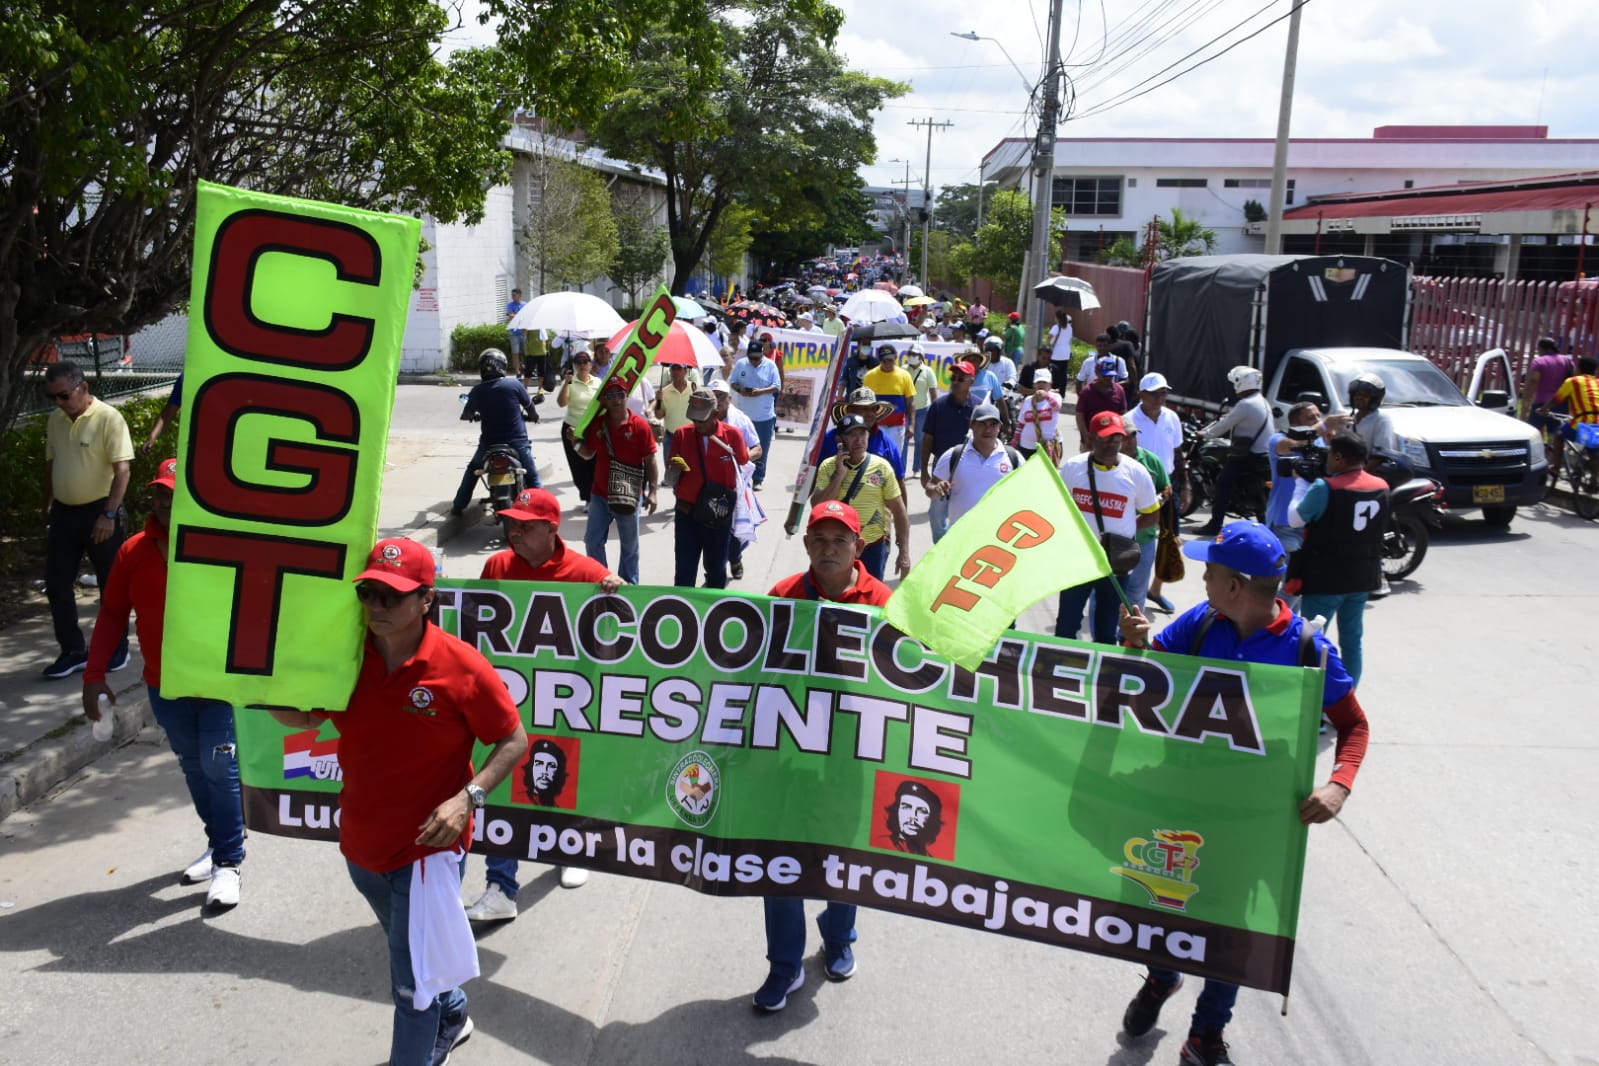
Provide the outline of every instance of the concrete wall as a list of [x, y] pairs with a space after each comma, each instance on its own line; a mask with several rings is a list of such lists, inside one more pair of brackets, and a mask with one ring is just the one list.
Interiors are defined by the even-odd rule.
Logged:
[[430, 373], [447, 367], [451, 332], [458, 325], [478, 325], [501, 321], [510, 289], [516, 286], [512, 215], [513, 199], [511, 186], [498, 186], [488, 190], [483, 221], [476, 225], [444, 224], [425, 218], [422, 237], [429, 247], [423, 253], [423, 278], [412, 295], [401, 364], [403, 372]]

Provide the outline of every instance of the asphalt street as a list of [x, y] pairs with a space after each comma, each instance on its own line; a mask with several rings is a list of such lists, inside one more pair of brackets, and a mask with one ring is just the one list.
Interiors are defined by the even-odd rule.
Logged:
[[[1588, 1025], [1599, 996], [1599, 849], [1591, 844], [1599, 735], [1594, 703], [1599, 584], [1590, 576], [1597, 527], [1548, 502], [1523, 512], [1507, 534], [1463, 517], [1437, 536], [1418, 574], [1368, 611], [1363, 702], [1372, 721], [1372, 750], [1340, 820], [1312, 830], [1292, 994], [1284, 1017], [1280, 998], [1245, 989], [1228, 1035], [1236, 1061], [1246, 1064], [1597, 1063]], [[159, 733], [147, 727], [0, 825], [0, 1063], [44, 1066], [91, 1063], [368, 1064], [385, 1060], [390, 1016], [383, 939], [333, 846], [256, 834], [249, 839], [241, 906], [217, 917], [201, 913], [205, 887], [180, 888], [177, 874], [205, 846], [175, 764]], [[748, 999], [766, 973], [760, 901], [710, 899], [677, 887], [597, 874], [580, 890], [561, 890], [553, 867], [526, 865], [520, 919], [480, 933], [483, 977], [467, 986], [477, 1030], [451, 1061], [461, 1064], [850, 1063], [1175, 1063], [1198, 983], [1193, 981], [1168, 1004], [1157, 1031], [1132, 1044], [1117, 1037], [1122, 1009], [1139, 984], [1138, 969], [1112, 960], [877, 912], [861, 912], [858, 975], [845, 984], [824, 982], [813, 934], [806, 984], [780, 1015], [756, 1016]], [[457, 421], [456, 387], [402, 386], [389, 451], [382, 526], [441, 544], [450, 576], [475, 576], [497, 533], [479, 513], [451, 521], [446, 512], [476, 432]], [[747, 557], [744, 589], [760, 591], [803, 565], [802, 547], [779, 530], [801, 442], [780, 435], [763, 497], [775, 519]], [[547, 479], [569, 509], [562, 535], [580, 548], [583, 525], [557, 440], [553, 399], [533, 443]], [[645, 520], [644, 580], [671, 577], [670, 520]], [[912, 486], [913, 553], [928, 548], [924, 497]], [[1202, 595], [1196, 569], [1169, 592], [1182, 608]], [[1049, 630], [1054, 610], [1049, 601], [1024, 615], [1023, 628]], [[482, 889], [481, 860], [471, 860], [466, 893]]]

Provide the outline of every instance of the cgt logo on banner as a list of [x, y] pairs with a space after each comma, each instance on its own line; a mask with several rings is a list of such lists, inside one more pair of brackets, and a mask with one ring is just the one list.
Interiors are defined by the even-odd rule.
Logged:
[[[874, 608], [704, 590], [625, 587], [616, 595], [569, 584], [445, 580], [438, 588], [439, 625], [483, 652], [512, 685], [530, 740], [528, 756], [495, 792], [476, 827], [478, 851], [680, 884], [708, 894], [822, 897], [1284, 991], [1290, 974], [1306, 837], [1293, 797], [1310, 791], [1322, 679], [1320, 672], [1116, 649], [1009, 630], [970, 670], [930, 651]], [[338, 783], [308, 775], [287, 778], [275, 755], [285, 731], [265, 715], [239, 715], [239, 751], [247, 823], [257, 831], [330, 839], [336, 837]], [[1203, 845], [1203, 892], [1196, 876]]]

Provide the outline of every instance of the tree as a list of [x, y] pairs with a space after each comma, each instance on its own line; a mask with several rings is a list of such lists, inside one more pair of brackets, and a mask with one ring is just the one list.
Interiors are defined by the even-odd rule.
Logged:
[[654, 213], [640, 197], [634, 197], [627, 203], [613, 202], [619, 248], [606, 272], [613, 283], [628, 293], [629, 306], [637, 308], [642, 304], [642, 291], [662, 273], [669, 246], [666, 230], [655, 222]]
[[708, 241], [707, 250], [709, 265], [713, 273], [722, 277], [733, 277], [742, 273], [746, 256], [753, 242], [751, 225], [755, 215], [741, 203], [733, 202], [720, 215]]
[[1206, 227], [1196, 218], [1186, 215], [1181, 209], [1173, 207], [1171, 211], [1171, 218], [1158, 220], [1160, 240], [1156, 257], [1161, 260], [1175, 257], [1211, 254], [1217, 245], [1217, 237], [1214, 231]]
[[60, 333], [128, 332], [164, 317], [188, 296], [197, 179], [386, 210], [429, 213], [445, 221], [481, 218], [485, 186], [505, 180], [509, 159], [498, 145], [507, 125], [508, 66], [494, 50], [468, 50], [441, 64], [433, 55], [448, 16], [433, 0], [307, 0], [286, 4], [249, 0], [146, 0], [142, 4], [84, 4], [64, 0], [15, 0], [0, 23], [0, 53], [6, 61], [0, 87], [0, 425], [8, 425], [20, 402], [27, 363], [42, 344]]
[[1129, 237], [1121, 236], [1099, 253], [1099, 261], [1103, 264], [1130, 267], [1142, 267], [1144, 263], [1144, 251]]
[[906, 90], [903, 85], [846, 69], [832, 45], [843, 13], [821, 0], [746, 0], [738, 10], [719, 11], [706, 17], [723, 37], [714, 59], [697, 64], [690, 54], [703, 28], [659, 19], [642, 32], [633, 47], [633, 68], [605, 109], [588, 126], [597, 141], [614, 156], [660, 169], [667, 182], [667, 220], [673, 259], [672, 291], [680, 294], [703, 257], [721, 216], [741, 193], [754, 209], [795, 200], [789, 193], [817, 168], [852, 171], [875, 156], [872, 114], [888, 98]]
[[820, 166], [790, 183], [785, 183], [759, 206], [759, 216], [752, 226], [754, 237], [750, 251], [761, 265], [763, 274], [791, 274], [800, 262], [824, 254], [830, 246], [853, 246], [872, 239], [876, 232], [869, 219], [872, 201], [864, 190], [864, 181], [852, 170]]
[[[1015, 292], [1019, 290], [1026, 253], [1031, 249], [1033, 237], [1033, 206], [1029, 197], [1017, 190], [1000, 190], [985, 207], [985, 221], [970, 244], [961, 246], [950, 266], [957, 276], [978, 276], [990, 280], [999, 292]], [[1057, 234], [1065, 232], [1066, 219], [1064, 208], [1054, 208], [1052, 212], [1052, 231]]]
[[606, 271], [619, 251], [618, 228], [605, 180], [593, 170], [551, 154], [547, 149], [535, 154], [530, 176], [528, 218], [517, 237], [543, 292], [586, 284]]
[[[928, 276], [921, 281], [926, 290], [964, 288], [970, 275], [958, 272], [955, 267], [959, 260], [953, 257], [956, 241], [952, 233], [936, 228], [930, 228], [928, 235]], [[907, 261], [919, 264], [921, 260], [922, 234], [920, 229], [914, 229]]]
[[[941, 188], [937, 195], [934, 227], [952, 233], [959, 239], [972, 240], [977, 232], [979, 188], [976, 184], [966, 183]], [[981, 195], [985, 210], [998, 189], [997, 183], [989, 182], [983, 186]]]

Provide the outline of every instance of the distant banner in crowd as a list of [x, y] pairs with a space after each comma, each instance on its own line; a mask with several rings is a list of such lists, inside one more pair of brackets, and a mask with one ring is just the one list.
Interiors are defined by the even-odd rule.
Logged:
[[374, 541], [390, 420], [421, 229], [419, 220], [239, 190], [201, 181], [198, 194], [190, 323], [179, 449], [180, 477], [173, 512], [173, 557], [166, 602], [163, 695], [214, 697], [240, 706], [343, 707], [355, 684], [363, 638], [362, 615], [345, 582], [359, 572]]
[[[1312, 780], [1320, 690], [1319, 672], [1137, 652], [1010, 632], [975, 673], [953, 666], [894, 629], [877, 609], [696, 590], [630, 587], [610, 597], [589, 586], [447, 581], [440, 588], [441, 623], [489, 655], [522, 710], [533, 745], [477, 822], [478, 851], [680, 884], [711, 895], [777, 895], [839, 900], [1287, 992], [1307, 836], [1296, 811]], [[237, 715], [247, 823], [256, 831], [328, 839], [336, 837], [340, 775], [336, 717], [319, 730], [288, 731], [262, 712]]]
[[804, 431], [811, 427], [819, 400], [825, 399], [828, 373], [841, 338], [818, 332], [752, 327], [751, 335], [761, 337], [771, 337], [782, 358], [783, 387], [776, 400], [776, 415], [779, 427]]
[[820, 376], [814, 391], [811, 415], [805, 428], [807, 435], [787, 517], [784, 524], [785, 531], [790, 537], [796, 533], [809, 509], [809, 498], [814, 488], [816, 473], [822, 461], [821, 444], [830, 423], [832, 407], [846, 398], [846, 355], [850, 350], [851, 331], [847, 329], [837, 339], [831, 362]]
[[901, 366], [911, 344], [920, 343], [923, 350], [925, 363], [934, 370], [937, 380], [937, 387], [941, 392], [949, 389], [949, 374], [951, 365], [964, 353], [970, 354], [976, 347], [970, 343], [932, 342], [918, 341], [914, 338], [897, 338], [872, 343], [873, 350], [882, 345], [892, 345], [899, 353]]
[[601, 387], [595, 391], [574, 429], [575, 436], [580, 440], [600, 410], [602, 394], [612, 385], [620, 385], [629, 396], [644, 377], [658, 352], [665, 342], [677, 312], [669, 289], [663, 285], [658, 290], [651, 303], [637, 321], [618, 352], [613, 353], [611, 366]]

